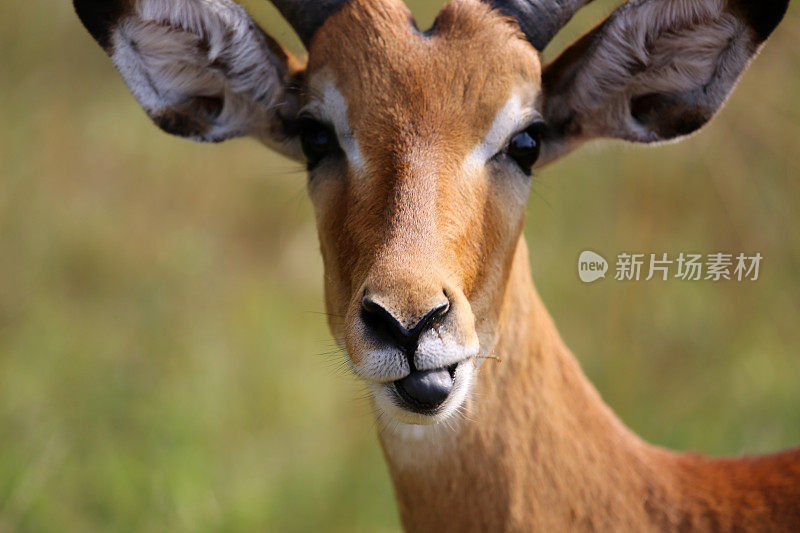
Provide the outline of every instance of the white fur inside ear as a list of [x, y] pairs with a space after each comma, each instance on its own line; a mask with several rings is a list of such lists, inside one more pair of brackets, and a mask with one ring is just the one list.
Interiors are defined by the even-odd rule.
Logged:
[[[545, 116], [549, 124], [559, 126], [569, 122], [576, 136], [557, 140], [545, 149], [543, 160], [552, 160], [582, 142], [594, 138], [607, 137], [639, 142], [659, 142], [680, 138], [690, 130], [672, 126], [685, 108], [687, 121], [694, 115], [697, 128], [722, 106], [755, 52], [752, 34], [742, 22], [727, 10], [727, 3], [722, 0], [641, 0], [624, 4], [601, 26], [591, 46], [570, 67], [575, 69], [567, 77], [569, 87], [560, 87], [545, 97]], [[650, 95], [674, 101], [676, 105], [669, 111], [654, 111], [643, 124], [632, 114], [631, 101]]]
[[227, 0], [139, 0], [134, 10], [121, 21], [112, 34], [111, 57], [130, 89], [150, 116], [157, 122], [168, 113], [177, 114], [195, 127], [185, 135], [200, 140], [216, 141], [242, 135], [253, 135], [269, 142], [273, 131], [270, 127], [277, 109], [284, 100], [286, 92], [282, 82], [287, 69], [283, 58], [276, 57], [269, 47], [268, 38], [237, 3]]

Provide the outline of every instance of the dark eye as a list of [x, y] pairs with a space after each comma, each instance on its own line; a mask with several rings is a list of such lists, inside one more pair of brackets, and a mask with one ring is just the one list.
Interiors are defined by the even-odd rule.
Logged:
[[299, 126], [300, 130], [300, 139], [303, 152], [307, 160], [309, 171], [315, 167], [326, 157], [339, 151], [339, 146], [334, 132], [330, 127], [316, 120], [310, 119], [301, 119]]
[[535, 123], [512, 137], [505, 149], [505, 153], [515, 161], [526, 174], [530, 174], [533, 166], [539, 158], [542, 135], [544, 127], [544, 123]]

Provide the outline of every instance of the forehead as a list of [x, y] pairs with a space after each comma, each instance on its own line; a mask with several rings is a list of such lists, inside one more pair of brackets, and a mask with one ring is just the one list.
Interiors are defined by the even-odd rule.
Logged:
[[449, 3], [438, 16], [432, 29], [424, 34], [415, 28], [410, 13], [400, 0], [351, 0], [318, 31], [310, 50], [307, 77], [309, 101], [330, 108], [338, 104], [355, 136], [368, 150], [370, 144], [380, 144], [385, 151], [388, 139], [395, 143], [443, 140], [450, 146], [466, 145], [486, 135], [496, 117], [512, 97], [523, 108], [534, 109], [540, 86], [541, 71], [538, 55], [512, 22], [475, 0], [456, 0]]

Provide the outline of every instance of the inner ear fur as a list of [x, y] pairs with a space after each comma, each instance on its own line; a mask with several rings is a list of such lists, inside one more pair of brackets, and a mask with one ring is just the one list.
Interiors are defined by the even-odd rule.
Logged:
[[543, 112], [549, 126], [544, 145], [542, 165], [568, 152], [584, 142], [596, 138], [616, 138], [633, 142], [650, 143], [677, 140], [696, 131], [706, 124], [723, 105], [747, 66], [785, 14], [789, 0], [688, 1], [684, 0], [632, 0], [615, 11], [602, 23], [579, 39], [543, 69]]
[[153, 122], [168, 133], [199, 141], [216, 142], [239, 136], [252, 136], [288, 155], [299, 158], [300, 152], [287, 124], [299, 107], [298, 91], [292, 90], [302, 73], [303, 65], [260, 28], [239, 4], [229, 0], [74, 0], [75, 10], [86, 28], [111, 58], [125, 82]]

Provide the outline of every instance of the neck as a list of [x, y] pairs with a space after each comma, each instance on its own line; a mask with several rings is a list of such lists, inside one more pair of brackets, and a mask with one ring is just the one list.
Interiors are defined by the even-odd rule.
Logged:
[[[559, 530], [569, 528], [615, 530], [674, 529], [684, 526], [713, 529], [742, 523], [742, 505], [748, 505], [754, 525], [786, 515], [800, 520], [800, 510], [794, 501], [800, 496], [800, 458], [797, 453], [759, 459], [711, 461], [698, 456], [675, 454], [647, 444], [625, 427], [598, 395], [559, 336], [531, 281], [526, 246], [521, 238], [511, 271], [494, 352], [503, 362], [487, 361], [479, 370], [474, 393], [463, 417], [451, 426], [381, 428], [380, 437], [393, 480], [403, 523], [407, 530]], [[775, 477], [780, 469], [788, 470], [789, 491], [770, 502], [760, 493], [786, 481]]]

